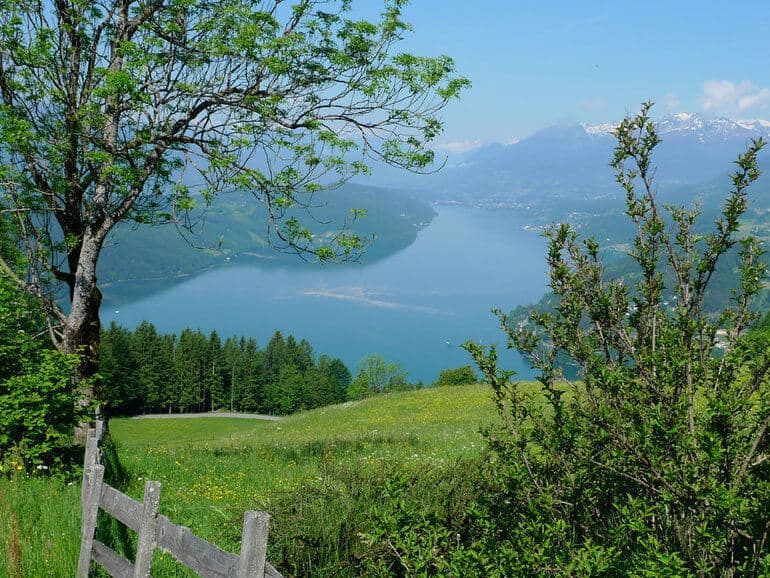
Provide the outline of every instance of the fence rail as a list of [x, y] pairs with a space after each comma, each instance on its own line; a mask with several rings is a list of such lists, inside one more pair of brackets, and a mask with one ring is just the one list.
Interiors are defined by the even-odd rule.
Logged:
[[[160, 549], [169, 553], [181, 563], [205, 578], [282, 578], [281, 574], [266, 560], [266, 553], [270, 516], [265, 512], [247, 511], [244, 516], [240, 555], [227, 552], [196, 536], [189, 528], [175, 524], [165, 516], [158, 514], [161, 486], [157, 481], [146, 481], [143, 502], [139, 502], [103, 482], [104, 468], [100, 463], [97, 431], [90, 429], [87, 440], [82, 492], [82, 529], [80, 557], [77, 578], [87, 578], [92, 561], [102, 566], [112, 577], [150, 577], [154, 549]], [[99, 508], [138, 534], [136, 560], [132, 563], [94, 538]]]

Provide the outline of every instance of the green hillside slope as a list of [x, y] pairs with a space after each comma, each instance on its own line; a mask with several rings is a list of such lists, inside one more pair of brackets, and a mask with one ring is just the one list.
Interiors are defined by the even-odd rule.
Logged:
[[[398, 485], [404, 493], [398, 502], [414, 512], [435, 511], [451, 516], [452, 508], [463, 508], [471, 497], [469, 481], [484, 443], [479, 428], [496, 420], [490, 390], [481, 386], [437, 388], [391, 394], [302, 413], [277, 421], [226, 418], [116, 419], [110, 425], [125, 472], [121, 480], [111, 482], [140, 501], [146, 479], [162, 481], [161, 513], [220, 547], [237, 553], [244, 510], [265, 509], [272, 515], [268, 557], [286, 576], [353, 576], [372, 573], [367, 569], [379, 559], [365, 537], [377, 524], [381, 495]], [[80, 488], [61, 479], [0, 475], [0, 541], [17, 546], [0, 548], [0, 578], [4, 568], [16, 568], [24, 575], [74, 576], [80, 539]], [[152, 573], [157, 576], [192, 576], [166, 554], [157, 552]], [[99, 538], [120, 549], [126, 533], [114, 529]]]
[[[137, 458], [137, 463], [146, 466], [145, 450], [149, 447], [188, 454], [192, 451], [227, 450], [234, 448], [245, 450], [322, 446], [333, 448], [366, 446], [379, 457], [404, 457], [403, 448], [422, 449], [421, 459], [439, 460], [476, 455], [480, 439], [479, 428], [493, 421], [496, 414], [490, 391], [482, 386], [430, 388], [389, 394], [300, 413], [275, 421], [268, 421], [233, 418], [116, 419], [111, 421], [111, 430], [128, 457]], [[356, 450], [346, 456], [353, 462], [361, 458]]]
[[[132, 297], [163, 288], [191, 275], [213, 267], [237, 264], [254, 264], [285, 267], [309, 266], [295, 255], [278, 252], [269, 245], [267, 235], [267, 209], [249, 196], [232, 193], [219, 196], [206, 211], [198, 211], [191, 216], [193, 232], [170, 225], [156, 226], [124, 224], [113, 233], [106, 244], [99, 264], [99, 277], [106, 297]], [[418, 231], [429, 224], [436, 214], [428, 204], [389, 190], [359, 185], [345, 185], [337, 190], [317, 192], [313, 200], [312, 216], [305, 211], [297, 211], [296, 217], [320, 237], [332, 235], [341, 229], [352, 208], [366, 210], [366, 216], [357, 218], [348, 229], [363, 239], [374, 239], [360, 262], [375, 262], [408, 247], [416, 238]]]

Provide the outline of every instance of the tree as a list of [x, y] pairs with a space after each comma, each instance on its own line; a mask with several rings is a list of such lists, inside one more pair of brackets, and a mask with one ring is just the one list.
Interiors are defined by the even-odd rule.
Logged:
[[[111, 231], [122, 222], [187, 224], [184, 217], [197, 201], [208, 202], [223, 189], [247, 192], [268, 209], [267, 236], [279, 248], [330, 260], [358, 253], [365, 243], [343, 230], [331, 239], [317, 237], [297, 219], [298, 209], [313, 210], [313, 192], [364, 171], [370, 158], [415, 171], [428, 167], [434, 156], [426, 146], [442, 129], [437, 113], [468, 84], [453, 75], [453, 62], [447, 57], [427, 58], [394, 53], [408, 26], [400, 17], [405, 0], [385, 0], [379, 23], [354, 20], [350, 0], [258, 0], [99, 0], [7, 0], [0, 15], [0, 213], [14, 221], [12, 242], [27, 253], [27, 270], [21, 273], [3, 259], [0, 268], [22, 289], [38, 298], [55, 324], [51, 333], [59, 350], [83, 355], [75, 381], [81, 406], [101, 399], [87, 378], [97, 373], [101, 299], [96, 273], [100, 252]], [[66, 311], [55, 299], [50, 283], [61, 283], [68, 289], [70, 306]]]
[[437, 386], [444, 386], [467, 385], [477, 383], [478, 379], [475, 373], [471, 367], [467, 365], [462, 367], [451, 369], [441, 370], [439, 376], [435, 384]]
[[223, 406], [231, 411], [235, 409], [235, 401], [240, 399], [241, 393], [243, 388], [244, 374], [243, 353], [238, 341], [235, 337], [229, 337], [225, 342], [222, 352], [225, 368], [224, 366], [223, 383], [224, 392]]
[[320, 356], [318, 364], [318, 371], [330, 380], [337, 387], [332, 399], [327, 403], [333, 403], [345, 401], [346, 397], [346, 391], [352, 380], [351, 374], [349, 370], [342, 360], [338, 358], [332, 358], [325, 354]]
[[159, 337], [157, 353], [157, 373], [152, 374], [152, 378], [158, 377], [158, 397], [159, 405], [163, 407], [170, 413], [177, 407], [177, 401], [179, 397], [179, 391], [177, 385], [177, 378], [175, 365], [176, 353], [176, 336], [172, 334], [166, 334]]
[[160, 409], [162, 405], [162, 392], [164, 388], [163, 375], [164, 366], [172, 366], [172, 356], [162, 361], [161, 356], [161, 339], [155, 327], [147, 321], [143, 321], [136, 328], [132, 336], [132, 355], [136, 362], [138, 382], [137, 387], [142, 393], [143, 400], [142, 409], [145, 413]]
[[265, 359], [263, 368], [264, 376], [264, 380], [267, 384], [277, 382], [280, 371], [287, 361], [286, 346], [286, 341], [281, 332], [277, 330], [270, 339], [265, 349], [264, 354]]
[[12, 460], [18, 468], [37, 466], [48, 467], [61, 461], [72, 441], [72, 429], [77, 420], [69, 393], [68, 372], [78, 361], [72, 357], [54, 351], [47, 337], [44, 316], [33, 300], [21, 292], [6, 278], [0, 276], [0, 466]]
[[[770, 340], [766, 331], [750, 332], [752, 298], [758, 294], [767, 275], [759, 239], [739, 234], [740, 220], [748, 208], [748, 186], [758, 178], [757, 155], [764, 143], [754, 140], [736, 162], [731, 191], [712, 232], [702, 235], [694, 232], [699, 210], [658, 205], [651, 154], [660, 141], [646, 103], [638, 115], [626, 119], [616, 130], [618, 142], [612, 165], [626, 194], [626, 214], [637, 230], [630, 252], [638, 273], [635, 282], [605, 278], [599, 244], [591, 238], [581, 240], [570, 225], [557, 225], [548, 230], [550, 285], [558, 300], [551, 312], [532, 312], [530, 326], [520, 329], [499, 312], [511, 344], [539, 370], [539, 386], [511, 383], [511, 372], [498, 369], [496, 350], [466, 344], [493, 390], [503, 419], [501, 427], [488, 433], [491, 446], [501, 459], [494, 477], [498, 493], [492, 506], [512, 543], [539, 545], [530, 549], [509, 549], [504, 573], [558, 574], [743, 576], [766, 575], [770, 566], [767, 515], [770, 499], [768, 426], [770, 422]], [[710, 282], [727, 251], [737, 247], [740, 255], [731, 305], [714, 315], [703, 309]], [[579, 369], [579, 381], [567, 381], [558, 362], [564, 356]]]
[[223, 379], [223, 370], [222, 347], [221, 340], [216, 331], [212, 331], [209, 337], [208, 344], [208, 351], [206, 363], [205, 389], [208, 401], [207, 408], [213, 411], [228, 407], [224, 398]]
[[304, 372], [303, 377], [305, 385], [303, 393], [303, 401], [302, 405], [303, 409], [311, 409], [337, 403], [343, 401], [340, 397], [340, 390], [339, 383], [327, 372], [321, 369], [320, 365], [317, 367], [313, 367]]
[[113, 321], [106, 332], [102, 334], [100, 353], [100, 376], [102, 380], [104, 396], [104, 404], [107, 408], [107, 415], [138, 413], [143, 405], [147, 395], [141, 386], [140, 368], [134, 355], [133, 335], [127, 330], [120, 327]]
[[396, 362], [387, 363], [381, 355], [372, 355], [359, 360], [359, 373], [347, 389], [347, 397], [352, 400], [383, 392], [405, 390], [408, 386], [407, 379], [407, 372]]
[[238, 400], [238, 405], [239, 409], [249, 411], [260, 411], [265, 405], [265, 388], [263, 364], [263, 353], [259, 350], [256, 341], [252, 338], [245, 340], [241, 339], [241, 347], [243, 379], [242, 386], [239, 393]]
[[285, 415], [308, 408], [305, 378], [298, 368], [290, 362], [281, 368], [277, 385], [277, 395], [274, 405], [275, 412], [281, 415]]
[[185, 328], [180, 334], [175, 351], [175, 367], [177, 395], [174, 403], [182, 413], [198, 409], [204, 398], [204, 381], [206, 376], [205, 363], [207, 351], [207, 339], [200, 331], [195, 331]]
[[304, 372], [315, 365], [315, 359], [312, 347], [308, 341], [303, 339], [298, 343], [292, 334], [286, 340], [286, 348], [284, 353], [285, 359], [285, 363], [294, 365], [300, 372]]

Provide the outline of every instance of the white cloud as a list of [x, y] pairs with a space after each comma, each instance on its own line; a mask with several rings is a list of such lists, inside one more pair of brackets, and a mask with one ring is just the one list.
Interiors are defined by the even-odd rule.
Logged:
[[440, 143], [433, 145], [433, 149], [448, 153], [453, 153], [455, 154], [467, 152], [481, 147], [483, 143], [479, 140], [468, 140], [464, 141], [456, 141], [444, 143]]
[[681, 102], [673, 93], [669, 92], [664, 97], [664, 106], [668, 112], [678, 112]]
[[741, 97], [738, 102], [738, 107], [741, 111], [753, 109], [765, 109], [770, 103], [770, 89], [764, 88], [755, 93]]
[[596, 112], [604, 110], [606, 107], [606, 103], [604, 99], [600, 98], [595, 98], [589, 100], [583, 101], [580, 106], [582, 110], [589, 112]]
[[726, 80], [713, 80], [704, 82], [702, 104], [705, 112], [721, 112], [726, 113], [765, 109], [770, 105], [770, 89], [757, 87], [754, 83], [745, 80], [737, 83]]

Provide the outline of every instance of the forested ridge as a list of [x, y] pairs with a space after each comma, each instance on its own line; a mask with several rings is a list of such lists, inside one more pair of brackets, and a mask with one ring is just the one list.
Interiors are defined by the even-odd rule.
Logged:
[[[203, 203], [188, 215], [189, 228], [179, 231], [173, 227], [127, 224], [118, 227], [107, 241], [99, 267], [99, 277], [103, 284], [106, 300], [124, 302], [173, 284], [183, 279], [211, 268], [231, 264], [258, 264], [262, 267], [309, 267], [314, 263], [299, 259], [291, 252], [275, 251], [270, 245], [265, 228], [254, 224], [268, 220], [267, 208], [251, 203], [244, 195], [230, 193], [222, 196], [215, 205], [208, 207]], [[356, 262], [372, 263], [385, 258], [409, 246], [416, 239], [418, 231], [429, 224], [436, 214], [433, 208], [425, 202], [389, 190], [355, 184], [344, 186], [332, 191], [319, 191], [314, 196], [313, 234], [321, 238], [331, 237], [347, 225], [349, 233], [357, 235], [368, 243], [367, 250]], [[350, 212], [351, 206], [358, 210], [354, 219]], [[302, 211], [294, 210], [299, 219]]]
[[115, 415], [164, 412], [172, 413], [217, 411], [221, 410], [265, 413], [282, 415], [344, 401], [351, 378], [350, 371], [340, 359], [322, 355], [316, 359], [311, 343], [277, 331], [262, 350], [253, 338], [231, 337], [224, 340], [214, 330], [207, 336], [198, 330], [185, 329], [179, 334], [160, 334], [151, 323], [144, 321], [132, 332], [113, 323], [103, 334], [100, 355], [102, 383], [108, 413]]

